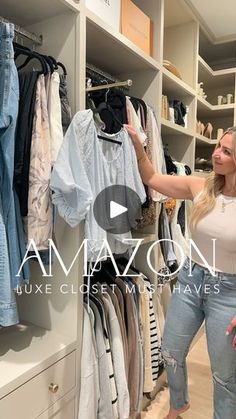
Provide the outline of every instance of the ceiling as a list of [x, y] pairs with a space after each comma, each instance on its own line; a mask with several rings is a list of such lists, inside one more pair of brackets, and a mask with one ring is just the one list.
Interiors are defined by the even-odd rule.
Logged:
[[226, 0], [222, 1], [218, 0], [185, 0], [191, 8], [198, 19], [202, 27], [205, 31], [212, 42], [217, 44], [229, 41], [236, 40], [236, 0]]

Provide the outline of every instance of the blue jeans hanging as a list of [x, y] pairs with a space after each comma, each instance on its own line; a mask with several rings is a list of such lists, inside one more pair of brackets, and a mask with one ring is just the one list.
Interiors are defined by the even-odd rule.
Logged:
[[[0, 293], [2, 289], [9, 289], [8, 282], [11, 281], [11, 290], [15, 288], [29, 278], [29, 269], [26, 263], [20, 277], [15, 277], [18, 271], [23, 257], [26, 251], [25, 242], [17, 197], [13, 187], [14, 160], [15, 138], [15, 131], [18, 111], [19, 91], [17, 70], [14, 61], [14, 52], [12, 43], [14, 35], [14, 25], [9, 23], [0, 23], [0, 180], [1, 208], [2, 223], [4, 223], [7, 242], [4, 248], [8, 250], [8, 254], [10, 271], [10, 276], [0, 273], [0, 282], [1, 286]], [[12, 303], [12, 291], [8, 298], [5, 294], [5, 304]], [[12, 323], [16, 323], [16, 318], [14, 314], [12, 318]], [[7, 323], [10, 323], [10, 315]]]

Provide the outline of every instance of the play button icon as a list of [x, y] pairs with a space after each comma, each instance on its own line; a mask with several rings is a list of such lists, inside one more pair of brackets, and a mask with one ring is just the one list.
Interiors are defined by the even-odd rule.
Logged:
[[114, 234], [121, 234], [126, 233], [136, 226], [136, 220], [140, 217], [141, 209], [141, 201], [139, 195], [135, 191], [128, 187], [121, 185], [115, 185], [103, 189], [98, 195], [95, 200], [93, 208], [94, 216], [99, 226], [108, 232]]
[[116, 217], [128, 211], [128, 208], [124, 207], [124, 206], [117, 203], [113, 201], [111, 201], [110, 204], [110, 217], [111, 219]]

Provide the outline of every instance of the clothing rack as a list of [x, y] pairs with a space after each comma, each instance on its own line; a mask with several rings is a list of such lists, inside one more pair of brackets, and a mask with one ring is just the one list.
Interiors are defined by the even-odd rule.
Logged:
[[99, 90], [112, 88], [115, 87], [128, 87], [132, 86], [132, 81], [131, 79], [127, 79], [129, 80], [107, 84], [104, 84], [92, 87], [86, 88], [86, 92], [95, 91]]
[[100, 78], [98, 79], [103, 80], [105, 79], [108, 83], [112, 83], [120, 81], [118, 80], [113, 76], [106, 72], [100, 69], [94, 65], [89, 63], [86, 63], [86, 73], [88, 73], [91, 77]]
[[0, 23], [13, 23], [15, 32], [16, 33], [32, 41], [34, 44], [41, 45], [43, 40], [42, 35], [37, 35], [33, 33], [27, 31], [23, 28], [19, 26], [14, 24], [14, 23], [9, 21], [1, 16], [0, 17]]

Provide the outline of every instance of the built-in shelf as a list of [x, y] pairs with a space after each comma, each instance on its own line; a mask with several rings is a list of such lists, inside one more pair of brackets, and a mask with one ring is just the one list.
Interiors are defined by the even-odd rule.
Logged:
[[31, 324], [21, 324], [7, 328], [0, 329], [0, 356], [1, 360], [0, 389], [0, 399], [5, 395], [9, 393], [22, 384], [66, 355], [76, 348], [76, 341], [72, 341], [69, 337], [60, 335], [52, 331], [47, 330]]
[[205, 73], [207, 73], [214, 77], [215, 76], [217, 76], [232, 75], [236, 73], [236, 67], [229, 68], [220, 70], [213, 70], [200, 55], [198, 55], [198, 59], [199, 69], [202, 70], [204, 69]]
[[163, 118], [161, 118], [161, 130], [162, 134], [167, 135], [180, 135], [184, 134], [184, 135], [193, 137], [194, 135], [193, 131], [184, 127], [174, 123], [170, 121]]
[[37, 23], [66, 12], [66, 11], [71, 10], [75, 12], [79, 12], [80, 8], [80, 4], [72, 0], [50, 0], [50, 3], [48, 0], [32, 1], [34, 2], [24, 1], [20, 1], [17, 3], [17, 7], [15, 7], [15, 0], [1, 0], [1, 10], [0, 14], [4, 13], [4, 17], [13, 23], [14, 23], [25, 28], [35, 23]]
[[217, 116], [223, 117], [228, 116], [233, 116], [235, 105], [234, 103], [230, 104], [220, 105], [212, 105], [207, 101], [199, 96], [198, 95], [197, 101], [198, 99], [198, 112], [201, 116], [202, 117], [212, 116], [214, 111], [216, 117]]
[[232, 94], [234, 97], [235, 91], [235, 82], [236, 68], [234, 68], [223, 70], [219, 70], [215, 71], [211, 69], [209, 65], [200, 57], [198, 57], [198, 83], [203, 82], [203, 87], [202, 85], [204, 91], [207, 96], [207, 100], [211, 106], [217, 105], [218, 101], [218, 96], [227, 96], [227, 94]]
[[195, 136], [196, 137], [196, 141], [197, 145], [201, 145], [202, 146], [207, 145], [205, 146], [213, 145], [213, 146], [217, 144], [218, 140], [216, 139], [210, 139], [204, 136], [197, 133]]
[[152, 69], [157, 71], [161, 68], [160, 64], [120, 33], [113, 28], [88, 9], [86, 9], [87, 24], [86, 25], [86, 49], [86, 57], [87, 61], [92, 63], [97, 66], [114, 75], [118, 75], [124, 73]]
[[193, 88], [192, 88], [186, 83], [177, 77], [169, 71], [164, 67], [162, 67], [163, 77], [163, 93], [167, 95], [173, 97], [174, 95], [178, 96], [175, 98], [182, 97], [185, 95], [189, 95], [193, 97], [195, 97], [195, 92]]

